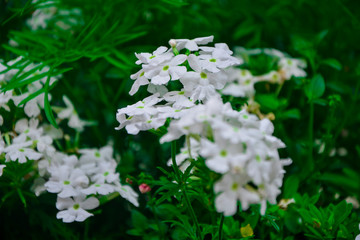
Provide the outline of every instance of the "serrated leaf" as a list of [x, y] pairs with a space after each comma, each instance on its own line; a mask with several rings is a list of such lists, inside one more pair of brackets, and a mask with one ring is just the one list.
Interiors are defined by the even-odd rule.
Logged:
[[350, 214], [352, 209], [352, 204], [346, 204], [348, 203], [344, 200], [339, 203], [339, 204], [335, 206], [334, 213], [334, 221], [333, 228], [337, 228]]

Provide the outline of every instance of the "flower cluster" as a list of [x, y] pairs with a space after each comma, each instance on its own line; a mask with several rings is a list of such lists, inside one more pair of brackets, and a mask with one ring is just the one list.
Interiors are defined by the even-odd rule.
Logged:
[[[280, 160], [278, 149], [285, 147], [284, 143], [280, 140], [272, 135], [274, 128], [272, 123], [267, 119], [260, 120], [254, 115], [248, 113], [244, 110], [239, 112], [232, 109], [229, 103], [223, 104], [221, 100], [217, 98], [213, 98], [206, 103], [195, 106], [179, 119], [172, 121], [168, 129], [168, 133], [161, 138], [159, 142], [167, 142], [179, 139], [182, 135], [191, 136], [195, 143], [193, 147], [191, 142], [187, 152], [191, 152], [191, 157], [202, 156], [205, 160], [207, 167], [213, 171], [223, 175], [219, 181], [215, 183], [214, 190], [217, 195], [215, 203], [217, 211], [222, 212], [227, 216], [236, 214], [237, 208], [237, 202], [239, 199], [243, 210], [247, 210], [250, 204], [261, 203], [261, 213], [264, 214], [266, 209], [266, 200], [275, 205], [277, 195], [279, 194], [284, 172], [283, 166], [291, 163], [290, 159]], [[178, 158], [176, 162], [180, 165], [186, 158]]]
[[[30, 118], [35, 118], [40, 116], [42, 108], [44, 110], [44, 101], [45, 93], [35, 94], [43, 89], [48, 79], [49, 67], [40, 63], [29, 63], [21, 57], [15, 59], [3, 64], [0, 61], [0, 86], [5, 86], [10, 83], [13, 77], [15, 76], [19, 79], [23, 78], [22, 81], [35, 79], [21, 89], [21, 94], [19, 94], [15, 91], [7, 91], [3, 93], [0, 93], [0, 109], [3, 108], [7, 111], [11, 111], [9, 105], [11, 99], [15, 105], [19, 106], [22, 101], [28, 98], [33, 94], [37, 95], [24, 103], [24, 113]], [[66, 106], [65, 108], [61, 107], [57, 107], [54, 109], [58, 114], [57, 122], [59, 123], [67, 118], [69, 127], [81, 132], [89, 122], [80, 119], [70, 100], [64, 95], [63, 100]], [[61, 77], [61, 75], [57, 75], [49, 77], [49, 87], [51, 88]], [[3, 125], [3, 118], [0, 112], [0, 125]], [[48, 94], [49, 102], [52, 95]]]
[[[227, 216], [236, 214], [237, 208], [237, 200], [241, 202], [242, 209], [247, 210], [250, 204], [261, 204], [261, 213], [265, 214], [267, 200], [274, 205], [279, 194], [284, 172], [283, 166], [290, 164], [291, 160], [281, 160], [277, 149], [285, 147], [284, 143], [272, 135], [274, 128], [272, 123], [266, 118], [261, 120], [255, 115], [248, 113], [245, 109], [239, 112], [232, 109], [230, 103], [222, 104], [221, 95], [226, 93], [242, 97], [251, 97], [254, 93], [254, 82], [266, 79], [265, 75], [253, 77], [250, 71], [232, 67], [243, 63], [243, 59], [233, 57], [227, 45], [223, 43], [217, 44], [213, 47], [204, 46], [214, 39], [210, 36], [192, 40], [184, 39], [170, 40], [171, 49], [160, 47], [152, 53], [144, 53], [136, 54], [138, 59], [137, 64], [141, 64], [142, 69], [130, 77], [135, 81], [130, 92], [131, 95], [135, 94], [140, 86], [148, 85], [148, 90], [152, 95], [134, 104], [118, 110], [117, 117], [120, 125], [117, 129], [125, 128], [129, 134], [136, 134], [143, 130], [156, 129], [164, 125], [167, 119], [172, 119], [167, 133], [160, 139], [161, 143], [172, 141], [186, 135], [186, 145], [176, 157], [176, 163], [183, 172], [190, 164], [190, 159], [196, 160], [199, 156], [204, 157], [207, 168], [223, 176], [214, 184], [214, 191], [217, 195], [215, 203], [217, 211]], [[279, 65], [285, 79], [303, 74], [289, 67], [284, 61], [280, 60]], [[181, 83], [180, 87], [174, 84], [175, 80]], [[298, 61], [293, 60], [295, 65]]]
[[59, 28], [65, 30], [69, 30], [74, 26], [83, 24], [82, 14], [81, 9], [77, 8], [69, 9], [65, 9], [59, 8], [55, 2], [51, 1], [41, 3], [37, 0], [33, 0], [32, 3], [37, 8], [32, 14], [31, 18], [27, 20], [27, 25], [34, 31], [48, 28], [48, 24], [54, 24], [54, 28]]
[[[44, 107], [44, 94], [43, 92], [25, 103], [23, 118], [17, 120], [14, 127], [6, 121], [5, 126], [0, 134], [0, 162], [5, 164], [0, 164], [0, 176], [7, 171], [6, 166], [9, 162], [25, 163], [32, 160], [34, 167], [32, 174], [41, 176], [34, 181], [33, 190], [37, 196], [45, 191], [58, 194], [56, 206], [60, 211], [56, 216], [65, 222], [82, 221], [93, 215], [87, 211], [99, 207], [99, 196], [117, 193], [137, 206], [137, 193], [129, 186], [120, 184], [119, 175], [116, 171], [117, 163], [113, 157], [113, 150], [111, 146], [106, 146], [100, 149], [86, 149], [74, 150], [76, 154], [70, 155], [58, 150], [53, 143], [58, 142], [64, 137], [63, 130], [57, 129], [50, 125], [40, 123], [42, 118], [41, 111]], [[15, 75], [19, 78], [37, 80], [23, 87], [20, 96], [17, 91], [11, 90], [0, 94], [0, 107], [10, 111], [30, 95], [39, 91], [43, 88], [46, 81], [50, 82], [50, 86], [62, 76], [47, 77], [49, 68], [40, 64], [26, 64], [22, 57], [4, 64], [0, 64], [0, 70], [4, 73], [0, 74], [0, 86], [5, 86], [12, 83]], [[61, 107], [56, 108], [58, 123], [68, 118], [68, 126], [82, 132], [87, 123], [79, 118], [70, 100], [64, 95], [65, 108]], [[0, 125], [4, 125], [7, 114], [3, 118], [0, 111]]]
[[[138, 59], [136, 63], [142, 65], [142, 69], [130, 77], [135, 81], [130, 91], [131, 95], [135, 94], [138, 90], [140, 86], [148, 85], [148, 90], [152, 95], [137, 103], [118, 110], [116, 118], [121, 125], [116, 129], [126, 128], [129, 134], [136, 134], [140, 131], [159, 127], [163, 125], [167, 118], [172, 118], [177, 119], [198, 102], [205, 102], [212, 97], [221, 95], [215, 90], [219, 90], [224, 87], [228, 80], [227, 76], [224, 70], [230, 66], [239, 65], [242, 61], [234, 57], [226, 44], [215, 44], [215, 47], [203, 46], [213, 40], [213, 36], [193, 39], [191, 40], [181, 39], [169, 41], [173, 46], [169, 49], [163, 46], [159, 48], [152, 53], [145, 53], [135, 54]], [[179, 54], [178, 50], [187, 49], [186, 54]], [[173, 86], [175, 81], [180, 82], [180, 87]]]
[[236, 97], [246, 97], [252, 99], [255, 94], [255, 90], [254, 85], [259, 82], [266, 82], [282, 84], [293, 77], [306, 77], [306, 72], [302, 69], [306, 68], [306, 62], [300, 59], [293, 58], [275, 49], [252, 49], [248, 50], [243, 48], [237, 48], [236, 54], [239, 56], [246, 56], [245, 59], [252, 56], [261, 54], [265, 54], [276, 59], [277, 61], [277, 70], [273, 70], [269, 72], [262, 75], [253, 75], [248, 69], [236, 68], [231, 68], [226, 71], [229, 79], [229, 82], [221, 92], [225, 95], [230, 95]]
[[48, 179], [48, 181], [43, 180], [39, 180], [39, 185], [34, 188], [37, 195], [45, 190], [52, 193], [57, 193], [57, 197], [56, 207], [61, 211], [57, 214], [57, 218], [61, 219], [65, 222], [83, 221], [92, 214], [84, 210], [90, 210], [99, 206], [99, 201], [95, 196], [107, 195], [116, 192], [136, 206], [138, 206], [137, 195], [130, 186], [120, 184], [119, 175], [116, 171], [117, 162], [112, 158], [113, 151], [111, 146], [106, 146], [100, 149], [80, 149], [79, 152], [81, 154], [79, 158], [75, 155], [66, 155], [60, 152], [56, 153], [52, 158], [44, 159], [39, 162], [39, 170], [43, 177]]

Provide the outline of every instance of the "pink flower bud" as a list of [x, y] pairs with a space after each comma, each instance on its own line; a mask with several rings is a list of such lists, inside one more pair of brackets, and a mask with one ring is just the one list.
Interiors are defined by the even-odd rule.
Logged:
[[143, 184], [139, 185], [139, 189], [142, 194], [144, 194], [151, 191], [151, 187], [145, 183], [141, 183]]

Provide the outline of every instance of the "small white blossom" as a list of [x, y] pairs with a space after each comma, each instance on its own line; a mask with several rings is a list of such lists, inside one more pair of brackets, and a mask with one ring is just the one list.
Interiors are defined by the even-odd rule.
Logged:
[[191, 99], [195, 101], [198, 100], [206, 100], [216, 95], [220, 95], [215, 91], [218, 89], [222, 89], [227, 81], [227, 76], [222, 72], [213, 73], [206, 70], [202, 68], [200, 63], [198, 57], [192, 54], [188, 58], [189, 65], [195, 72], [186, 72], [180, 79], [180, 81], [184, 86], [185, 91], [189, 94]]
[[297, 77], [306, 77], [307, 75], [305, 71], [302, 69], [306, 68], [306, 62], [302, 60], [291, 58], [281, 58], [278, 64], [279, 68], [279, 71], [282, 75], [285, 80], [287, 80], [291, 79], [292, 76]]
[[138, 59], [136, 62], [136, 64], [145, 64], [152, 65], [156, 66], [167, 60], [171, 59], [174, 54], [171, 52], [167, 52], [168, 48], [163, 46], [160, 47], [151, 54], [149, 53], [141, 53], [139, 54], [135, 53], [135, 54]]
[[246, 185], [249, 179], [246, 175], [240, 174], [234, 174], [228, 173], [223, 176], [219, 182], [215, 183], [214, 189], [215, 193], [220, 193], [215, 200], [215, 205], [218, 212], [223, 212], [224, 216], [230, 216], [234, 215], [237, 211], [237, 201], [240, 200], [242, 209], [245, 211], [248, 209], [250, 204], [258, 203], [260, 201], [260, 197], [256, 192], [246, 188]]
[[48, 192], [54, 193], [58, 193], [58, 197], [65, 198], [73, 196], [79, 196], [79, 188], [83, 188], [88, 186], [89, 182], [88, 178], [83, 171], [77, 168], [72, 168], [66, 165], [62, 166], [53, 166], [49, 167], [49, 172], [51, 173], [51, 177], [45, 186]]
[[186, 39], [175, 39], [176, 43], [177, 43], [176, 48], [179, 50], [185, 48], [191, 51], [196, 51], [199, 49], [198, 45], [204, 45], [209, 43], [213, 41], [214, 37], [215, 36], [207, 36], [209, 37], [204, 37], [196, 38], [192, 40]]
[[131, 187], [126, 185], [122, 185], [118, 183], [117, 182], [115, 189], [121, 196], [130, 202], [135, 206], [137, 207], [139, 206], [138, 199], [138, 195]]
[[37, 160], [41, 158], [42, 154], [35, 151], [31, 148], [28, 148], [32, 145], [32, 141], [28, 141], [28, 142], [13, 144], [5, 148], [4, 151], [6, 154], [5, 156], [7, 161], [14, 161], [18, 160], [19, 163], [24, 163], [28, 160]]
[[86, 199], [86, 195], [79, 195], [79, 196], [72, 198], [64, 198], [58, 197], [56, 205], [57, 209], [62, 211], [58, 212], [56, 216], [58, 219], [62, 219], [64, 223], [68, 223], [76, 221], [78, 222], [82, 222], [88, 218], [89, 217], [94, 215], [90, 213], [85, 210], [90, 210], [94, 209], [100, 205], [100, 203], [98, 199], [94, 197], [91, 197]]
[[182, 76], [183, 76], [186, 71], [186, 67], [184, 66], [177, 66], [181, 64], [186, 60], [187, 56], [182, 54], [176, 56], [170, 60], [166, 61], [159, 65], [155, 66], [150, 65], [144, 66], [143, 67], [144, 71], [145, 69], [145, 74], [144, 74], [146, 78], [151, 79], [151, 83], [155, 85], [162, 85], [167, 84], [170, 80], [177, 80]]
[[77, 130], [78, 131], [83, 131], [85, 126], [89, 125], [89, 123], [85, 121], [80, 119], [71, 101], [65, 96], [63, 96], [63, 100], [66, 106], [67, 107], [63, 109], [57, 114], [58, 118], [63, 119], [68, 119], [68, 125], [69, 127]]

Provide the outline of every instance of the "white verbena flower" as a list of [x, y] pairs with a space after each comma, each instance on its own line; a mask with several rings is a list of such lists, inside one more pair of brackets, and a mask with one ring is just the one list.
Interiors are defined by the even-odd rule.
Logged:
[[43, 156], [42, 154], [35, 151], [31, 148], [29, 148], [32, 144], [31, 140], [26, 142], [14, 144], [8, 146], [4, 149], [5, 155], [6, 153], [5, 157], [7, 161], [14, 161], [18, 160], [19, 163], [24, 163], [28, 160], [26, 159], [33, 160], [38, 160]]
[[199, 50], [198, 44], [199, 45], [204, 45], [209, 43], [213, 41], [214, 37], [215, 36], [207, 36], [209, 37], [204, 37], [196, 38], [192, 40], [188, 39], [175, 39], [176, 43], [177, 43], [176, 48], [179, 50], [185, 48], [191, 51], [195, 51]]
[[215, 205], [218, 212], [223, 212], [224, 216], [230, 216], [234, 215], [237, 211], [237, 201], [240, 200], [242, 209], [245, 211], [248, 209], [250, 204], [259, 203], [260, 199], [259, 195], [254, 191], [247, 189], [246, 185], [249, 179], [246, 175], [242, 174], [235, 174], [227, 173], [221, 178], [222, 179], [215, 184], [214, 189], [215, 193], [220, 193], [215, 200]]
[[68, 223], [76, 221], [78, 222], [82, 222], [88, 218], [89, 217], [94, 215], [85, 210], [90, 210], [94, 209], [100, 205], [100, 203], [98, 199], [94, 197], [86, 198], [86, 196], [82, 194], [78, 196], [73, 198], [64, 198], [58, 197], [57, 199], [56, 206], [58, 210], [63, 210], [59, 212], [58, 212], [56, 216], [58, 219], [62, 219], [64, 223]]
[[186, 71], [186, 67], [184, 66], [178, 66], [181, 64], [187, 59], [186, 55], [181, 54], [172, 58], [171, 60], [163, 62], [163, 63], [155, 66], [151, 65], [144, 65], [143, 68], [146, 72], [144, 74], [146, 78], [151, 79], [151, 83], [155, 85], [162, 85], [167, 84], [170, 80], [177, 80], [182, 76], [183, 76]]
[[68, 126], [71, 128], [75, 129], [80, 132], [83, 131], [85, 126], [89, 125], [89, 123], [85, 121], [80, 119], [79, 116], [75, 110], [74, 106], [70, 100], [71, 99], [67, 98], [64, 94], [63, 99], [63, 100], [66, 106], [66, 108], [65, 108], [58, 113], [58, 118], [63, 119], [68, 119]]

